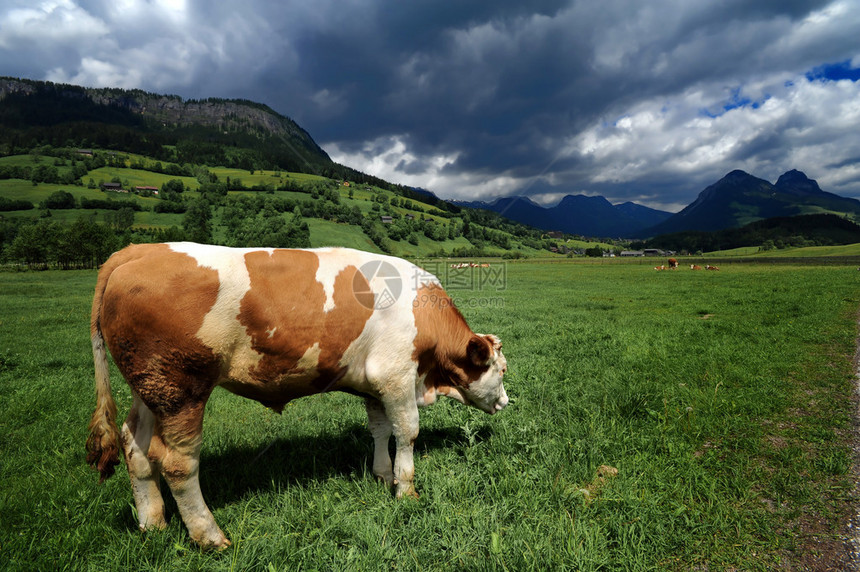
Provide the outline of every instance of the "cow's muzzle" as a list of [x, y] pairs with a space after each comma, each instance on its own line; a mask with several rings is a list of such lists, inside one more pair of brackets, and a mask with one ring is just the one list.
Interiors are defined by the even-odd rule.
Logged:
[[494, 411], [491, 413], [499, 412], [508, 405], [509, 399], [505, 392], [503, 393], [494, 405]]

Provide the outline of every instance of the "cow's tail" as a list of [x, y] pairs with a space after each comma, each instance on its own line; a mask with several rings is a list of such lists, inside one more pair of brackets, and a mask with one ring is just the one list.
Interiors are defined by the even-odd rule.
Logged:
[[90, 433], [86, 443], [87, 455], [87, 462], [100, 472], [100, 483], [114, 474], [114, 468], [119, 462], [120, 434], [116, 423], [117, 407], [111, 392], [107, 354], [101, 328], [101, 314], [102, 300], [111, 270], [110, 259], [100, 271], [94, 297], [91, 318], [91, 336], [95, 370], [95, 387], [97, 403], [89, 425]]

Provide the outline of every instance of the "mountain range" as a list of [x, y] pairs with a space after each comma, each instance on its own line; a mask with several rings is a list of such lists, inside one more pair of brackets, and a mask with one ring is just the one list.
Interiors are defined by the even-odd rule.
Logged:
[[714, 231], [740, 227], [757, 220], [808, 214], [833, 213], [860, 221], [860, 201], [821, 190], [817, 182], [798, 170], [791, 170], [781, 175], [775, 185], [740, 170], [735, 170], [703, 190], [691, 204], [676, 214], [650, 208], [630, 202], [614, 205], [602, 196], [567, 195], [554, 207], [543, 207], [527, 197], [518, 196], [501, 198], [491, 202], [461, 202], [456, 204], [498, 212], [507, 218], [549, 231], [554, 230], [590, 236], [640, 238], [684, 231]]
[[702, 191], [692, 203], [671, 217], [647, 230], [649, 236], [690, 230], [713, 231], [739, 227], [758, 220], [799, 215], [829, 213], [841, 215], [856, 220], [860, 219], [860, 201], [821, 190], [817, 182], [798, 170], [791, 170], [780, 176], [775, 184], [753, 176], [741, 170], [735, 170]]
[[543, 207], [527, 197], [517, 196], [500, 198], [490, 203], [477, 201], [469, 202], [457, 202], [458, 205], [494, 211], [509, 219], [549, 231], [553, 230], [586, 236], [617, 237], [635, 236], [642, 230], [662, 222], [670, 217], [671, 213], [650, 208], [630, 202], [614, 205], [602, 196], [567, 195], [554, 207]]

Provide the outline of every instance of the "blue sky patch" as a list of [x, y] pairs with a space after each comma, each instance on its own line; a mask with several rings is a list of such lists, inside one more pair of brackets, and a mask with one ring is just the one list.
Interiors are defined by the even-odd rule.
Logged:
[[742, 93], [742, 87], [737, 87], [731, 91], [730, 98], [720, 107], [705, 108], [700, 110], [700, 114], [712, 118], [717, 118], [734, 109], [749, 107], [753, 109], [757, 109], [765, 102], [772, 97], [768, 94], [764, 94], [760, 99], [754, 100]]
[[852, 68], [850, 59], [841, 62], [830, 64], [825, 64], [816, 67], [805, 74], [806, 78], [810, 81], [835, 81], [848, 79], [854, 82], [860, 80], [860, 68]]

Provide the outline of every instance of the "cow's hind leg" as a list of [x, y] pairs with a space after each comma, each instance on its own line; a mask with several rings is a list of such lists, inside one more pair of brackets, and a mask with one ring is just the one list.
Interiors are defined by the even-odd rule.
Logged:
[[159, 486], [160, 475], [157, 464], [151, 461], [148, 456], [154, 427], [155, 419], [152, 413], [139, 398], [135, 397], [131, 410], [122, 428], [122, 443], [136, 507], [139, 525], [142, 530], [165, 527], [164, 503]]
[[179, 414], [164, 417], [156, 421], [156, 430], [150, 450], [150, 458], [157, 458], [162, 473], [170, 488], [178, 507], [179, 511], [192, 539], [203, 548], [224, 548], [231, 544], [216, 523], [212, 514], [203, 498], [199, 483], [199, 458], [202, 441], [202, 425], [204, 409], [204, 402], [184, 408]]
[[383, 404], [377, 399], [368, 397], [365, 401], [365, 405], [368, 417], [368, 426], [374, 440], [373, 473], [389, 487], [394, 484], [394, 476], [391, 458], [388, 447], [389, 441], [392, 434], [392, 426], [385, 412]]

